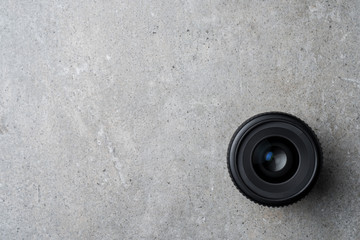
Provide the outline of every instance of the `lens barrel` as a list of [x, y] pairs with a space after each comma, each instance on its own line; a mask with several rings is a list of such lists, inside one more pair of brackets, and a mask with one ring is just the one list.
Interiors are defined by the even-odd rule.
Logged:
[[267, 206], [284, 206], [295, 202], [305, 196], [310, 190], [317, 180], [322, 162], [322, 153], [320, 144], [315, 134], [307, 124], [298, 118], [289, 114], [280, 112], [269, 112], [257, 115], [247, 120], [237, 129], [232, 138], [229, 145], [227, 159], [229, 172], [232, 179], [238, 190], [251, 200], [257, 203]]

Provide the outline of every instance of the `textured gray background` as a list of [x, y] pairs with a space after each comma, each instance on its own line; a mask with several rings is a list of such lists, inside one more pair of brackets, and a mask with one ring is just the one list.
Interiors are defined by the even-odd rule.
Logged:
[[[148, 1], [68, 1], [62, 0], [24, 1], [2, 0], [0, 4], [0, 42], [1, 64], [0, 95], [0, 239], [360, 239], [360, 180], [360, 110], [360, 1], [218, 1]], [[310, 195], [295, 205], [278, 209], [266, 208], [250, 202], [237, 191], [229, 178], [226, 165], [226, 149], [232, 134], [242, 121], [255, 114], [270, 110], [278, 110], [292, 113], [306, 121], [317, 133], [324, 149], [324, 168], [318, 183]]]

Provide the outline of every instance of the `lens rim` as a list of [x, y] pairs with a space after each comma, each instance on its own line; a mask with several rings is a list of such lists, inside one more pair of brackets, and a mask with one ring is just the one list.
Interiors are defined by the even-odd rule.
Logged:
[[[234, 134], [230, 142], [228, 150], [228, 168], [231, 178], [238, 189], [247, 197], [254, 202], [267, 206], [284, 206], [296, 202], [307, 194], [314, 185], [318, 177], [322, 162], [322, 153], [320, 144], [315, 134], [307, 124], [295, 116], [281, 112], [268, 112], [254, 116], [243, 123]], [[249, 164], [253, 150], [260, 139], [271, 136], [282, 136], [293, 142], [299, 153], [299, 166], [293, 178], [283, 183], [269, 183], [256, 176], [254, 169]], [[254, 138], [256, 134], [261, 135]], [[262, 130], [264, 132], [259, 134]]]

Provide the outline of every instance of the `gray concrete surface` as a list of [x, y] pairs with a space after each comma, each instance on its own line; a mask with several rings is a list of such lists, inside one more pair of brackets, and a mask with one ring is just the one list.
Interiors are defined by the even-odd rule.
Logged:
[[[0, 5], [0, 42], [1, 64], [0, 95], [0, 239], [360, 239], [360, 169], [360, 46], [360, 1], [194, 1], [134, 1], [77, 1], [55, 0], [31, 1], [1, 0]], [[262, 207], [250, 202], [237, 191], [229, 178], [226, 165], [226, 149], [231, 136], [240, 123], [253, 114], [270, 110], [278, 110], [292, 113], [306, 121], [318, 134], [324, 150], [324, 168], [318, 183], [310, 195], [295, 205], [278, 209]]]

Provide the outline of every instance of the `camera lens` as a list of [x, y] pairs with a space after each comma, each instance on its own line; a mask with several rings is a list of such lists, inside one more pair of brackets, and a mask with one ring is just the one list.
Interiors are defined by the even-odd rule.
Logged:
[[234, 183], [243, 194], [251, 200], [263, 205], [272, 206], [281, 206], [290, 204], [304, 197], [310, 190], [314, 184], [318, 176], [322, 159], [321, 148], [316, 136], [307, 124], [300, 119], [286, 113], [274, 112], [270, 112], [257, 115], [244, 122], [237, 130], [234, 134], [230, 142], [228, 150], [228, 166], [230, 175]]

